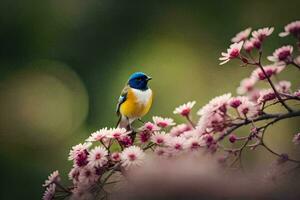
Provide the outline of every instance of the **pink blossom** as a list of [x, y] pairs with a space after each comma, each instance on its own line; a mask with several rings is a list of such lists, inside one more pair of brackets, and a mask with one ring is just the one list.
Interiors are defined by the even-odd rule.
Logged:
[[283, 81], [285, 80], [278, 82], [279, 83], [275, 85], [276, 88], [278, 92], [287, 93], [291, 92], [290, 91], [291, 86], [291, 82], [287, 81]]
[[127, 135], [128, 136], [123, 136], [123, 137], [118, 139], [118, 140], [123, 146], [128, 147], [132, 145], [133, 143], [133, 141], [131, 137]]
[[123, 150], [123, 152], [121, 154], [121, 158], [122, 166], [123, 166], [128, 169], [129, 167], [136, 166], [141, 166], [143, 162], [145, 155], [145, 154], [141, 148], [137, 146], [131, 146]]
[[288, 24], [284, 27], [284, 29], [285, 31], [280, 33], [279, 35], [280, 37], [284, 37], [290, 34], [291, 34], [296, 37], [300, 37], [300, 20], [292, 22]]
[[185, 143], [185, 149], [187, 149], [193, 151], [198, 150], [202, 147], [205, 146], [205, 142], [202, 137], [198, 136], [193, 136], [188, 139], [187, 140]]
[[129, 132], [126, 132], [128, 131], [124, 128], [112, 128], [110, 129], [109, 129], [107, 137], [108, 137], [108, 138], [119, 139], [127, 135]]
[[80, 180], [78, 178], [80, 174], [80, 168], [76, 166], [74, 166], [70, 171], [68, 175], [69, 179], [73, 181], [74, 185], [75, 184]]
[[252, 77], [248, 78], [243, 79], [240, 83], [240, 85], [237, 89], [237, 93], [241, 95], [247, 93], [251, 91], [253, 91], [254, 87], [257, 82], [257, 79]]
[[90, 137], [85, 141], [89, 142], [100, 141], [107, 137], [109, 134], [109, 130], [107, 128], [103, 128], [97, 131], [92, 133]]
[[257, 101], [259, 103], [261, 103], [276, 99], [276, 96], [273, 90], [271, 89], [264, 89], [260, 91], [260, 96]]
[[237, 139], [237, 136], [235, 134], [231, 134], [229, 137], [229, 140], [231, 143], [235, 143]]
[[61, 179], [58, 171], [57, 170], [55, 171], [48, 176], [48, 178], [43, 185], [43, 187], [46, 187], [53, 183], [56, 183], [60, 181]]
[[150, 140], [151, 136], [151, 132], [146, 129], [142, 131], [139, 133], [139, 138], [141, 142], [142, 143], [146, 143]]
[[238, 42], [246, 40], [249, 36], [251, 31], [251, 28], [248, 28], [236, 34], [235, 37], [234, 37], [230, 40], [234, 43], [238, 43]]
[[158, 126], [162, 128], [164, 128], [175, 125], [174, 120], [171, 118], [164, 118], [156, 116], [154, 116], [153, 119], [154, 123]]
[[151, 141], [156, 144], [159, 145], [163, 145], [165, 144], [167, 139], [167, 134], [166, 136], [165, 132], [155, 132], [151, 137]]
[[160, 130], [160, 126], [159, 128], [156, 124], [150, 122], [146, 122], [140, 129], [140, 130], [144, 131], [142, 130], [155, 131], [159, 131]]
[[119, 152], [115, 152], [113, 153], [112, 153], [110, 157], [112, 161], [117, 162], [119, 162], [121, 159], [121, 154]]
[[171, 135], [169, 136], [178, 136], [185, 132], [186, 131], [188, 131], [192, 129], [192, 127], [190, 125], [186, 124], [180, 124], [178, 125], [171, 128], [173, 129], [171, 129], [169, 134]]
[[80, 169], [80, 173], [78, 177], [78, 183], [82, 185], [90, 185], [96, 183], [96, 181], [97, 181], [99, 177], [96, 172], [96, 169], [93, 167], [86, 166]]
[[237, 108], [238, 111], [241, 116], [246, 116], [247, 118], [251, 118], [257, 115], [259, 110], [258, 111], [258, 107], [255, 103], [251, 102], [248, 98], [242, 98], [241, 101], [242, 101], [241, 105]]
[[299, 145], [300, 145], [300, 133], [299, 133], [295, 134], [295, 136], [293, 138], [293, 140], [294, 144]]
[[290, 45], [285, 45], [287, 46], [283, 46], [279, 48], [274, 51], [272, 56], [268, 56], [267, 58], [269, 58], [267, 59], [273, 62], [278, 62], [282, 61], [286, 62], [290, 62], [292, 58], [293, 47]]
[[296, 91], [292, 94], [295, 95], [293, 96], [300, 97], [300, 90]]
[[54, 198], [55, 193], [56, 189], [56, 185], [54, 184], [50, 184], [49, 187], [46, 188], [46, 190], [43, 195], [42, 199], [45, 200], [53, 200]]
[[251, 39], [250, 37], [250, 42], [252, 43], [253, 47], [257, 48], [255, 49], [260, 49], [262, 45], [262, 41], [257, 38], [252, 37]]
[[254, 31], [252, 33], [253, 38], [255, 38], [261, 41], [263, 41], [267, 36], [271, 35], [274, 30], [274, 28], [272, 27], [268, 28], [270, 27], [264, 27], [266, 28], [262, 28]]
[[88, 149], [91, 145], [91, 143], [87, 143], [81, 144], [81, 143], [77, 145], [72, 147], [72, 149], [69, 154], [69, 160], [73, 160], [76, 165], [80, 167], [85, 166], [88, 162], [87, 157], [88, 159], [88, 153], [89, 155]]
[[[269, 76], [269, 79], [272, 75], [276, 75], [280, 73], [285, 67], [284, 65], [280, 66], [272, 65], [268, 66], [263, 67], [264, 70], [268, 78]], [[256, 69], [252, 72], [251, 77], [252, 78], [259, 80], [265, 80], [266, 78], [266, 77], [263, 71], [259, 68]]]
[[168, 147], [173, 151], [176, 152], [183, 151], [186, 144], [186, 139], [183, 137], [180, 136], [176, 137], [170, 137], [167, 142]]
[[104, 147], [98, 146], [96, 147], [90, 151], [88, 158], [89, 163], [88, 164], [93, 167], [101, 167], [106, 164], [108, 160], [107, 158], [108, 152]]
[[190, 114], [191, 110], [195, 104], [197, 102], [195, 101], [191, 101], [176, 108], [173, 113], [175, 114], [179, 114], [183, 116], [188, 116]]
[[229, 60], [234, 59], [238, 57], [239, 57], [240, 53], [242, 47], [244, 42], [243, 41], [239, 41], [241, 42], [231, 44], [230, 47], [231, 48], [228, 48], [226, 53], [222, 52], [221, 55], [223, 56], [218, 59], [223, 62], [220, 63], [220, 65], [222, 65], [228, 62]]
[[243, 47], [247, 52], [251, 52], [255, 47], [253, 41], [254, 40], [246, 40], [244, 43]]
[[200, 109], [197, 113], [199, 115], [205, 115], [214, 112], [218, 110], [222, 112], [226, 112], [227, 106], [229, 101], [231, 97], [231, 93], [227, 93], [227, 94], [222, 95], [214, 98], [207, 104]]
[[241, 99], [239, 99], [243, 97], [233, 97], [229, 100], [229, 104], [232, 108], [236, 108], [239, 107], [242, 103]]

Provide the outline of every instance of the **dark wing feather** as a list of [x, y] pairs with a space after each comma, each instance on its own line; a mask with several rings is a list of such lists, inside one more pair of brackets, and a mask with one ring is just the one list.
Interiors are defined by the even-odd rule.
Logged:
[[127, 86], [126, 85], [124, 89], [123, 89], [119, 98], [116, 110], [116, 112], [118, 115], [119, 117], [120, 115], [120, 111], [119, 111], [121, 104], [125, 102], [127, 98], [127, 95], [129, 87]]

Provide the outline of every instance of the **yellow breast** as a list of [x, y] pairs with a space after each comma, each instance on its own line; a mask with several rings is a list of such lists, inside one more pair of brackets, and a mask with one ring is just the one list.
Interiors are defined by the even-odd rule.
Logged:
[[152, 104], [152, 93], [151, 89], [148, 89], [144, 91], [139, 90], [130, 88], [128, 91], [126, 101], [120, 105], [120, 113], [124, 116], [125, 116], [129, 118], [140, 118], [147, 114]]

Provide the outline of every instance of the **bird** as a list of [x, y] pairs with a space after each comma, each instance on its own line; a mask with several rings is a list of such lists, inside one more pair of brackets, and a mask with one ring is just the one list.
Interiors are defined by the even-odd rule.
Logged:
[[132, 130], [131, 124], [137, 119], [141, 120], [142, 117], [146, 115], [152, 106], [153, 94], [152, 90], [148, 87], [148, 83], [152, 78], [144, 73], [142, 72], [134, 72], [129, 78], [123, 90], [122, 91], [117, 104], [116, 112], [119, 117], [119, 119], [117, 123], [117, 127], [121, 128], [125, 128], [128, 130]]

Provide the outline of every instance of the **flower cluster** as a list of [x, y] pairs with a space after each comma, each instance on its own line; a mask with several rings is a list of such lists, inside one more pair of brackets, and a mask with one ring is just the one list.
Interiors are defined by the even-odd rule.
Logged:
[[[231, 41], [233, 42], [220, 59], [222, 65], [234, 59], [240, 60], [244, 64], [256, 67], [249, 76], [241, 81], [236, 94], [227, 93], [213, 98], [197, 111], [198, 119], [193, 122], [192, 115], [192, 110], [196, 104], [195, 100], [176, 107], [173, 113], [184, 118], [186, 123], [177, 123], [171, 118], [154, 116], [151, 121], [145, 123], [141, 126], [128, 130], [121, 128], [104, 128], [92, 133], [84, 142], [72, 147], [69, 154], [69, 159], [74, 164], [69, 173], [69, 178], [72, 184], [69, 188], [61, 185], [58, 171], [53, 172], [43, 184], [46, 190], [42, 199], [49, 200], [59, 197], [64, 197], [72, 199], [94, 199], [101, 196], [105, 197], [108, 193], [105, 188], [112, 176], [117, 173], [126, 178], [129, 171], [143, 166], [148, 156], [155, 156], [160, 159], [181, 158], [186, 155], [205, 154], [214, 154], [218, 151], [221, 156], [218, 160], [223, 166], [232, 167], [238, 163], [242, 167], [241, 154], [246, 147], [254, 151], [257, 146], [261, 146], [278, 158], [280, 164], [289, 161], [299, 166], [300, 161], [291, 158], [285, 153], [279, 154], [267, 146], [264, 140], [264, 135], [268, 127], [281, 120], [300, 116], [300, 110], [287, 104], [291, 101], [300, 101], [300, 94], [299, 89], [294, 92], [291, 88], [291, 82], [279, 79], [278, 75], [291, 65], [300, 69], [293, 55], [293, 46], [287, 45], [275, 50], [273, 55], [268, 56], [268, 60], [274, 63], [266, 65], [262, 65], [262, 46], [266, 40], [274, 31], [273, 27], [255, 30], [251, 33], [251, 28], [241, 31]], [[299, 20], [286, 26], [284, 34], [280, 32], [280, 36], [292, 35], [298, 39], [300, 30]], [[234, 131], [246, 125], [252, 125], [248, 136], [240, 136]], [[271, 113], [267, 108], [275, 106], [277, 104], [282, 105], [286, 111], [281, 113]], [[294, 136], [293, 141], [296, 145], [300, 143], [300, 132]], [[238, 145], [243, 144], [238, 148], [226, 147], [229, 143], [223, 142], [226, 137], [230, 144]], [[253, 56], [255, 48], [258, 52], [257, 57]], [[255, 122], [267, 122], [262, 125]]]

